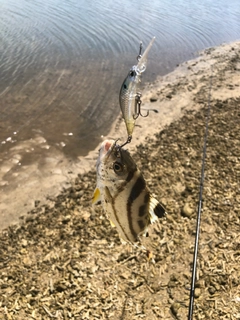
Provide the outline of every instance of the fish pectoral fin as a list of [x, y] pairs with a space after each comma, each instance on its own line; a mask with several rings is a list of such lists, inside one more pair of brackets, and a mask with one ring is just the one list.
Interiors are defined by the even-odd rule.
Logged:
[[165, 209], [156, 199], [151, 196], [150, 199], [149, 210], [150, 218], [150, 222], [153, 223], [157, 221], [158, 219], [164, 217], [166, 213], [167, 213]]
[[112, 203], [113, 203], [113, 199], [110, 192], [108, 187], [105, 187], [105, 198], [107, 202]]
[[101, 201], [101, 195], [100, 191], [98, 187], [96, 187], [94, 191], [94, 194], [92, 200], [92, 204], [96, 204]]

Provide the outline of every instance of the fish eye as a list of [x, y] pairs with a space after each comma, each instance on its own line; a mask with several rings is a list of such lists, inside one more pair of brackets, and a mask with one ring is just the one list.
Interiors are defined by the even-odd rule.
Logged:
[[114, 162], [113, 165], [113, 169], [115, 173], [119, 173], [123, 171], [123, 165], [122, 164], [118, 162]]

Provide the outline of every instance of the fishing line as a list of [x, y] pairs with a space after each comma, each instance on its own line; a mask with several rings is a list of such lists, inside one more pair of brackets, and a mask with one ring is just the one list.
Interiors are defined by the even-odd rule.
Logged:
[[196, 276], [197, 264], [198, 248], [199, 238], [200, 228], [201, 216], [202, 204], [202, 200], [204, 181], [204, 173], [205, 167], [206, 153], [207, 145], [208, 131], [210, 115], [211, 107], [210, 99], [211, 99], [212, 77], [212, 67], [211, 69], [211, 73], [209, 86], [208, 103], [208, 107], [206, 123], [203, 150], [202, 165], [200, 183], [199, 198], [197, 215], [196, 234], [195, 238], [194, 255], [193, 260], [192, 275], [190, 292], [189, 309], [188, 316], [188, 320], [192, 320], [194, 304], [195, 284]]

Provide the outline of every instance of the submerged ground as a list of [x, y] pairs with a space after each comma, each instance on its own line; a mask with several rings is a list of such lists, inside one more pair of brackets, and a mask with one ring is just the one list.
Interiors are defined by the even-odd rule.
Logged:
[[[206, 75], [202, 74], [201, 80], [203, 84], [195, 92], [193, 102], [198, 109], [185, 111], [183, 116], [138, 146], [132, 155], [144, 175], [151, 190], [166, 207], [168, 216], [151, 227], [149, 238], [145, 241], [153, 253], [154, 261], [148, 261], [145, 251], [121, 245], [116, 229], [111, 227], [100, 207], [93, 211], [91, 207], [91, 199], [95, 184], [95, 171], [76, 176], [70, 187], [44, 205], [35, 202], [35, 209], [30, 212], [21, 224], [3, 229], [0, 239], [0, 309], [1, 319], [147, 319], [187, 319], [195, 231], [206, 117], [208, 110], [209, 81], [206, 81]], [[194, 319], [240, 319], [240, 139], [240, 105], [239, 82], [233, 84], [224, 80], [240, 74], [240, 54], [236, 49], [230, 60], [225, 57], [225, 67], [212, 75], [211, 103], [203, 198], [203, 205], [194, 310]], [[180, 83], [169, 88], [168, 101], [177, 97], [179, 88], [184, 84]], [[222, 95], [217, 93], [222, 89], [234, 94]], [[185, 90], [195, 90], [196, 86]]]

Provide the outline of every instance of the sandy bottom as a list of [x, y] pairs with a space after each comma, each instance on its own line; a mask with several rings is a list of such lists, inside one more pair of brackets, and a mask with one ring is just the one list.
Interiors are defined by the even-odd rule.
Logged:
[[[25, 176], [22, 166], [13, 185], [4, 182], [10, 172], [8, 163], [1, 166], [2, 184], [5, 192], [0, 204], [0, 219], [3, 230], [0, 239], [0, 312], [7, 319], [185, 319], [187, 315], [192, 263], [203, 144], [210, 88], [211, 117], [209, 124], [209, 132], [201, 227], [194, 315], [195, 319], [240, 319], [240, 238], [239, 234], [240, 220], [240, 191], [239, 187], [240, 171], [240, 136], [239, 132], [240, 118], [240, 41], [205, 50], [198, 58], [180, 65], [176, 70], [146, 87], [143, 96], [144, 107], [159, 110], [146, 118], [138, 118], [132, 142], [128, 147], [139, 168], [143, 172], [150, 189], [165, 206], [168, 212], [168, 216], [151, 227], [150, 237], [145, 240], [147, 247], [152, 251], [155, 262], [147, 260], [146, 251], [121, 245], [116, 229], [111, 228], [100, 207], [93, 211], [90, 204], [95, 184], [95, 165], [97, 149], [74, 164], [60, 154], [55, 153], [48, 157], [46, 163], [36, 163]], [[107, 138], [126, 138], [126, 130], [123, 122], [119, 117]], [[12, 165], [18, 165], [27, 151], [25, 147], [13, 160]], [[38, 135], [38, 144], [47, 147], [47, 143]], [[23, 215], [22, 223], [11, 226]]]

